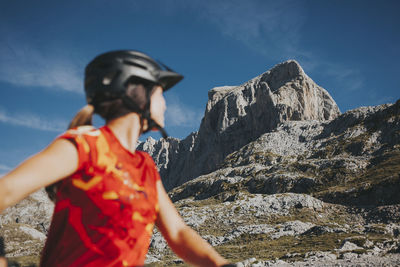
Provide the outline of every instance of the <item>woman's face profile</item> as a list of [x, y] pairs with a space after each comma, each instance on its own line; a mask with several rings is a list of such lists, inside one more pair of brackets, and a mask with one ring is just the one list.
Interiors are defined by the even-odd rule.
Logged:
[[164, 115], [166, 108], [166, 104], [165, 99], [163, 95], [163, 90], [161, 86], [157, 86], [157, 87], [153, 92], [151, 96], [151, 101], [150, 108], [151, 118], [158, 124], [162, 127], [166, 126], [165, 125], [164, 119]]

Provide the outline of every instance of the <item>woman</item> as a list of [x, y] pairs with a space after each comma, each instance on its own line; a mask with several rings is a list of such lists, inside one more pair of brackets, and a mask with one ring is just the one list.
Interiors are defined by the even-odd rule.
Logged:
[[[165, 191], [155, 165], [150, 156], [144, 152], [135, 150], [140, 134], [158, 128], [165, 138], [164, 123], [165, 101], [162, 93], [179, 82], [183, 77], [157, 62], [145, 54], [135, 51], [113, 51], [97, 56], [85, 69], [85, 89], [88, 105], [79, 112], [70, 124], [70, 130], [60, 136], [45, 149], [24, 162], [0, 180], [0, 211], [16, 203], [35, 191], [46, 186], [50, 197], [54, 199], [56, 204], [48, 236], [41, 260], [41, 266], [143, 266], [154, 224], [156, 225], [176, 254], [189, 263], [201, 266], [221, 266], [229, 263], [205, 241], [184, 223]], [[97, 130], [90, 125], [93, 111], [105, 119], [106, 125]]]

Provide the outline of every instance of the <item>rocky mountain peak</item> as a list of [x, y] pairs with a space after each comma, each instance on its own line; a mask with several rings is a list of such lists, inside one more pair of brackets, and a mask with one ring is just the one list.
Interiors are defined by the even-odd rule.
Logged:
[[299, 63], [294, 60], [289, 60], [275, 66], [266, 72], [238, 86], [229, 86], [215, 87], [209, 91], [205, 113], [198, 132], [189, 136], [184, 140], [162, 140], [155, 142], [151, 139], [138, 148], [150, 152], [159, 167], [167, 189], [171, 189], [197, 176], [216, 170], [219, 164], [224, 160], [226, 156], [259, 137], [263, 134], [274, 130], [281, 123], [287, 121], [315, 120], [320, 121], [335, 119], [340, 113], [338, 106], [326, 90], [318, 85], [306, 75]]
[[[295, 60], [288, 60], [284, 62], [279, 64], [278, 64], [271, 69], [257, 77], [245, 83], [245, 84], [250, 83], [248, 84], [254, 83], [257, 78], [263, 82], [266, 82], [271, 90], [275, 91], [288, 81], [292, 81], [296, 79], [302, 80], [303, 79], [309, 78], [305, 73], [299, 63]], [[216, 102], [234, 89], [239, 86], [222, 86], [220, 87], [216, 87], [210, 90], [208, 94], [209, 101]]]
[[318, 85], [310, 78], [305, 73], [299, 64], [294, 60], [290, 60], [277, 65], [268, 71], [239, 86], [226, 86], [213, 88], [208, 94], [209, 98], [206, 109], [204, 118], [200, 127], [200, 132], [204, 131], [208, 135], [210, 131], [218, 133], [222, 133], [227, 129], [235, 131], [245, 128], [250, 129], [258, 135], [271, 130], [280, 122], [291, 120], [330, 120], [336, 118], [340, 113], [339, 109], [335, 102], [326, 90]]
[[296, 60], [288, 60], [275, 66], [270, 70], [261, 75], [261, 80], [269, 84], [271, 91], [275, 91], [281, 87], [284, 83], [298, 79], [300, 80], [308, 78], [309, 79], [300, 65]]

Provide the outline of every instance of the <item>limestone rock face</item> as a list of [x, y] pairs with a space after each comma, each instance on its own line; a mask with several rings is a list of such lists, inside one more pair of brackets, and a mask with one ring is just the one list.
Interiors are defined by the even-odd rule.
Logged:
[[[287, 121], [315, 120], [322, 121], [334, 119], [340, 114], [339, 108], [326, 90], [319, 86], [306, 75], [300, 65], [294, 59], [280, 64], [263, 74], [239, 86], [232, 86], [218, 87], [209, 91], [209, 98], [204, 117], [201, 123], [198, 133], [190, 135], [179, 146], [175, 145], [180, 142], [175, 139], [162, 140], [158, 143], [153, 140], [148, 141], [140, 147], [146, 150], [152, 155], [160, 169], [166, 189], [170, 189], [200, 175], [214, 171], [227, 155], [259, 137], [261, 134], [272, 131], [280, 123]], [[160, 151], [167, 151], [171, 145], [175, 148], [174, 152], [163, 153]]]
[[186, 176], [179, 172], [189, 167], [187, 166], [193, 166], [191, 163], [191, 158], [188, 156], [191, 155], [198, 136], [198, 132], [193, 132], [183, 140], [179, 140], [175, 138], [162, 139], [157, 141], [150, 137], [144, 142], [139, 144], [137, 148], [139, 150], [143, 150], [147, 152], [152, 156], [156, 163], [166, 189], [171, 189], [176, 186], [181, 176], [186, 178]]

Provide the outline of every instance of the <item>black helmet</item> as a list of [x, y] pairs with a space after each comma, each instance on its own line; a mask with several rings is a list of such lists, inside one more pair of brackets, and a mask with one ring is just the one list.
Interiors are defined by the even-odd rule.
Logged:
[[183, 79], [183, 76], [173, 71], [161, 63], [156, 61], [144, 53], [132, 50], [120, 50], [105, 53], [98, 56], [88, 64], [85, 70], [85, 90], [88, 103], [95, 106], [99, 103], [119, 98], [125, 94], [127, 82], [134, 78], [155, 84], [160, 85], [164, 91], [167, 90]]
[[[88, 64], [85, 70], [85, 91], [88, 104], [92, 104], [96, 108], [100, 103], [116, 99], [122, 99], [125, 106], [129, 109], [140, 114], [142, 118], [147, 119], [149, 125], [148, 130], [155, 128], [159, 129], [163, 137], [167, 137], [165, 130], [151, 119], [150, 110], [150, 95], [154, 85], [160, 85], [164, 91], [167, 90], [183, 79], [183, 76], [173, 71], [161, 63], [156, 61], [144, 53], [132, 50], [120, 50], [105, 53], [98, 56]], [[141, 84], [145, 87], [138, 87], [132, 91], [128, 87], [129, 83]]]

